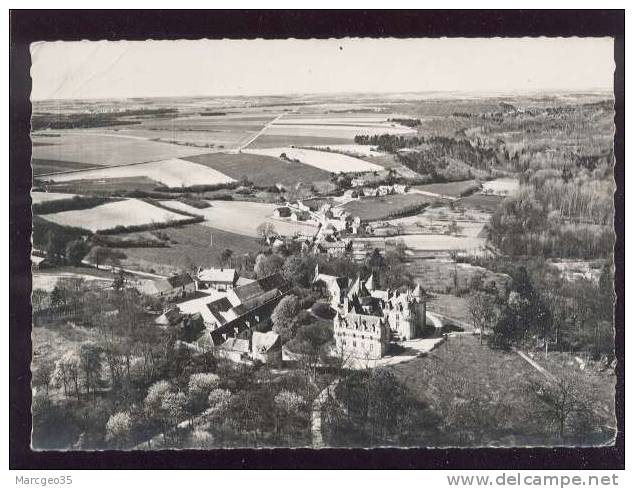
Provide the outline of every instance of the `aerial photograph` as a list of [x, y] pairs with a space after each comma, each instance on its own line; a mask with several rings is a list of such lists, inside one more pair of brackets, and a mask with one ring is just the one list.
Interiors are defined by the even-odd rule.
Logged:
[[31, 44], [32, 244], [32, 449], [37, 450], [136, 450], [297, 447], [580, 447], [613, 445], [618, 430], [615, 414], [614, 250], [615, 134], [613, 38], [472, 38], [37, 42]]

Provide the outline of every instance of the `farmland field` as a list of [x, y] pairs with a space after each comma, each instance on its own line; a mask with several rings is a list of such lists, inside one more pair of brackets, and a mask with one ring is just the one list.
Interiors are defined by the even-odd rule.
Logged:
[[381, 155], [376, 146], [353, 144], [334, 144], [330, 145], [325, 145], [307, 146], [306, 149], [314, 149], [323, 151], [328, 150], [358, 157], [373, 157]]
[[84, 180], [80, 179], [76, 180], [60, 182], [48, 185], [57, 192], [109, 194], [113, 192], [131, 191], [138, 190], [152, 191], [159, 185], [156, 181], [144, 176], [137, 176], [135, 177], [98, 179], [92, 180]]
[[172, 159], [139, 164], [103, 168], [50, 176], [50, 180], [57, 182], [66, 182], [76, 180], [94, 180], [120, 178], [146, 177], [169, 187], [176, 187], [198, 185], [212, 185], [232, 182], [233, 179], [208, 167], [179, 159]]
[[485, 195], [478, 193], [461, 198], [460, 202], [465, 208], [481, 210], [482, 211], [492, 213], [497, 210], [503, 200], [503, 197], [495, 195]]
[[259, 154], [274, 157], [279, 157], [283, 152], [291, 159], [296, 159], [305, 164], [330, 172], [338, 173], [343, 172], [356, 172], [379, 171], [384, 170], [381, 166], [356, 158], [341, 154], [287, 147], [282, 147], [278, 148], [256, 149], [247, 149], [242, 152], [254, 154]]
[[437, 183], [413, 186], [413, 189], [429, 192], [451, 197], [458, 197], [471, 190], [477, 190], [479, 187], [476, 180], [468, 180], [466, 181], [462, 181], [443, 183]]
[[395, 213], [404, 208], [415, 205], [432, 203], [435, 199], [430, 197], [418, 194], [399, 194], [381, 197], [371, 198], [364, 198], [348, 202], [344, 206], [345, 210], [350, 212], [354, 216], [358, 216], [365, 221], [381, 220], [389, 218], [391, 213]]
[[59, 225], [76, 227], [89, 230], [93, 232], [112, 229], [118, 226], [136, 226], [157, 223], [177, 222], [190, 219], [188, 216], [165, 210], [151, 204], [135, 199], [129, 199], [104, 204], [99, 206], [86, 209], [47, 214], [40, 217]]
[[67, 162], [75, 162], [97, 166], [101, 165], [105, 166], [121, 164], [136, 163], [188, 156], [205, 152], [205, 149], [197, 149], [185, 146], [149, 141], [143, 139], [123, 136], [118, 136], [116, 132], [70, 131], [60, 131], [60, 138], [46, 138], [55, 139], [55, 143], [44, 146], [34, 146], [33, 151], [33, 158], [37, 160], [53, 160]]
[[312, 166], [283, 161], [278, 158], [248, 153], [231, 154], [227, 153], [212, 153], [184, 158], [187, 160], [213, 169], [236, 180], [246, 176], [257, 186], [270, 186], [279, 183], [289, 187], [299, 182], [308, 183], [321, 180], [328, 180], [330, 176], [328, 172], [319, 169]]
[[271, 204], [235, 201], [210, 201], [211, 207], [203, 209], [198, 209], [177, 201], [164, 201], [160, 203], [175, 210], [184, 211], [192, 214], [204, 216], [206, 221], [200, 224], [232, 233], [253, 237], [258, 237], [257, 228], [263, 222], [271, 223], [277, 232], [283, 235], [291, 236], [298, 232], [315, 232], [317, 227], [303, 223], [295, 223], [288, 220], [273, 218], [273, 212], [278, 206]]
[[71, 161], [54, 160], [33, 158], [31, 161], [31, 165], [34, 177], [50, 173], [62, 172], [80, 170], [90, 168], [94, 168], [95, 165], [88, 163], [83, 163]]
[[[218, 258], [224, 249], [232, 249], [235, 258], [248, 253], [256, 253], [261, 248], [257, 240], [243, 235], [231, 233], [199, 224], [189, 224], [184, 226], [162, 229], [161, 233], [169, 236], [169, 246], [158, 248], [127, 248], [123, 250], [127, 257], [123, 262], [125, 267], [149, 271], [153, 270], [157, 273], [169, 274], [174, 271], [187, 270], [193, 265], [207, 267], [218, 265]], [[211, 236], [213, 236], [213, 247], [210, 247]], [[132, 237], [137, 233], [132, 233], [126, 236]]]
[[[413, 234], [409, 235], [399, 235], [387, 239], [401, 241], [414, 253], [421, 252], [431, 252], [435, 253], [442, 252], [464, 252], [476, 254], [482, 251], [486, 243], [486, 239], [475, 236], [454, 236], [438, 234]], [[383, 240], [383, 238], [355, 238], [355, 241], [367, 241], [374, 242]]]
[[417, 132], [414, 130], [402, 127], [380, 126], [376, 125], [339, 125], [319, 124], [311, 125], [289, 124], [273, 124], [266, 129], [265, 134], [270, 135], [307, 136], [315, 136], [325, 138], [344, 138], [353, 141], [356, 135], [394, 134], [398, 135], [413, 134]]
[[32, 203], [35, 204], [52, 201], [65, 199], [69, 199], [74, 198], [76, 194], [67, 193], [45, 192], [32, 191], [31, 194]]
[[308, 136], [275, 135], [271, 135], [264, 133], [248, 145], [248, 149], [269, 148], [275, 148], [285, 146], [293, 146], [297, 147], [326, 145], [333, 144], [352, 144], [352, 140], [348, 138], [338, 137], [321, 137], [306, 135]]

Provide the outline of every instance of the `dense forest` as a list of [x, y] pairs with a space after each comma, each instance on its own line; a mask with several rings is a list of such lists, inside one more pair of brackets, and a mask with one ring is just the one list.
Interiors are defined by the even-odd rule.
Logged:
[[31, 121], [32, 131], [51, 129], [67, 129], [88, 128], [105, 127], [123, 125], [139, 124], [139, 121], [124, 119], [120, 118], [146, 116], [163, 116], [177, 114], [177, 109], [167, 108], [160, 109], [145, 109], [127, 110], [119, 112], [91, 113], [72, 113], [68, 114], [60, 113], [42, 113], [34, 114]]

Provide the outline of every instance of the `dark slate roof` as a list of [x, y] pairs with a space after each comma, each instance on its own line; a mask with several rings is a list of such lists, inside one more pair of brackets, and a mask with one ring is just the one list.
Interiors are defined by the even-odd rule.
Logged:
[[281, 275], [278, 273], [258, 280], [257, 281], [234, 289], [235, 294], [240, 300], [243, 303], [257, 297], [262, 294], [275, 289], [284, 290], [288, 287], [287, 283]]
[[207, 304], [206, 305], [210, 312], [214, 313], [224, 312], [229, 310], [232, 306], [231, 302], [225, 297], [223, 297]]
[[174, 288], [176, 288], [191, 284], [194, 282], [190, 275], [187, 273], [180, 273], [182, 274], [172, 276], [167, 279], [168, 283]]

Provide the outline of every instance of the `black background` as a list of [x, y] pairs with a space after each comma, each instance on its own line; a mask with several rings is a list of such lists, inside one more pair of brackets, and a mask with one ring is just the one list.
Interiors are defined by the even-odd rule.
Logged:
[[[504, 469], [624, 469], [624, 101], [624, 10], [481, 10], [477, 11], [341, 10], [275, 10], [153, 11], [47, 10], [12, 10], [10, 14], [10, 315], [10, 468], [15, 469], [109, 469], [302, 468], [325, 469], [333, 468]], [[31, 220], [29, 192], [32, 178], [30, 164], [30, 66], [29, 43], [36, 41], [72, 40], [262, 38], [333, 38], [348, 37], [439, 37], [610, 36], [615, 38], [615, 146], [617, 191], [615, 195], [615, 227], [617, 234], [615, 249], [617, 303], [615, 307], [617, 370], [617, 413], [619, 432], [615, 446], [602, 448], [428, 449], [315, 450], [307, 449], [284, 449], [136, 452], [37, 452], [30, 449], [31, 416], [30, 405], [31, 308], [30, 244]]]

